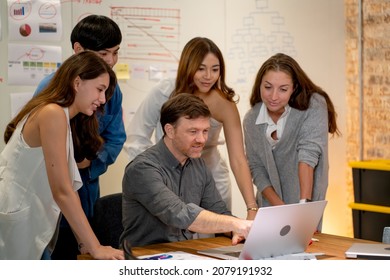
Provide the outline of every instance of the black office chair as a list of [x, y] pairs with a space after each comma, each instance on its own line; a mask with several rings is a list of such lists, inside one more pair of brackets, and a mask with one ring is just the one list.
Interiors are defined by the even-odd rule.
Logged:
[[101, 197], [97, 200], [94, 209], [94, 216], [91, 223], [93, 229], [98, 239], [102, 245], [111, 246], [115, 248], [119, 248], [119, 240], [120, 236], [123, 231], [122, 218], [122, 193], [116, 193]]
[[382, 238], [382, 243], [389, 244], [390, 244], [390, 227], [384, 227]]

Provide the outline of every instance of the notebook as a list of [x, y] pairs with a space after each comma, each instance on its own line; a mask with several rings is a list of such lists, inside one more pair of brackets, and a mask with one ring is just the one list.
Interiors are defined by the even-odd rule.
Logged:
[[379, 244], [373, 243], [355, 243], [345, 252], [345, 256], [348, 258], [354, 258], [375, 259], [390, 259], [390, 244], [378, 243]]
[[290, 204], [278, 206], [264, 207], [259, 209], [245, 243], [236, 245], [198, 251], [198, 253], [207, 255], [223, 259], [238, 259], [245, 260], [274, 258], [281, 259], [280, 256], [285, 256], [304, 252], [309, 244], [314, 233], [316, 231], [323, 214], [327, 201], [323, 200], [301, 204]]

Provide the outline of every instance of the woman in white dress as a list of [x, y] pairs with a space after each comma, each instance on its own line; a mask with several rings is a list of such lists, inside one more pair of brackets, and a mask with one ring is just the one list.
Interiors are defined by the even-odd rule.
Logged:
[[94, 158], [102, 144], [98, 131], [98, 124], [95, 111], [102, 110], [102, 106], [112, 95], [116, 82], [115, 73], [102, 59], [92, 52], [82, 52], [67, 59], [58, 70], [49, 85], [38, 95], [29, 101], [8, 125], [4, 134], [6, 145], [0, 156], [0, 259], [50, 259], [50, 254], [55, 244], [59, 218], [61, 213], [66, 217], [79, 241], [81, 253], [90, 253], [95, 259], [124, 259], [123, 252], [108, 246], [102, 246], [94, 234], [83, 211], [76, 191], [82, 184], [75, 158]]

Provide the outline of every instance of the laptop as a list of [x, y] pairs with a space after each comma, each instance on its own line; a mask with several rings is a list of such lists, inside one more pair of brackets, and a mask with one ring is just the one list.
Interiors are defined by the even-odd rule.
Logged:
[[304, 253], [309, 243], [321, 220], [327, 201], [317, 201], [300, 204], [290, 204], [278, 206], [262, 207], [258, 211], [245, 243], [234, 246], [228, 246], [198, 251], [198, 253], [224, 259], [256, 260], [257, 259], [284, 259], [283, 256], [295, 254]]
[[355, 243], [345, 252], [345, 256], [348, 258], [352, 258], [373, 259], [390, 259], [390, 244], [380, 243]]

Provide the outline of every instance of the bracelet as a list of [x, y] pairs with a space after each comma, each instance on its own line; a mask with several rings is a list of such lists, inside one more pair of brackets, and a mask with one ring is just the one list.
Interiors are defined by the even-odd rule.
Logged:
[[260, 208], [254, 207], [251, 207], [247, 208], [247, 211], [256, 211]]
[[83, 243], [79, 243], [78, 246], [78, 250], [81, 251], [81, 250], [84, 246], [84, 244]]
[[257, 203], [255, 202], [251, 202], [253, 203], [249, 203], [245, 206], [250, 207], [258, 207]]

